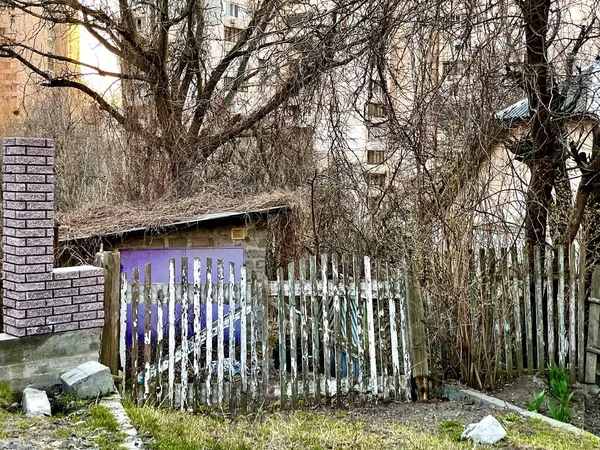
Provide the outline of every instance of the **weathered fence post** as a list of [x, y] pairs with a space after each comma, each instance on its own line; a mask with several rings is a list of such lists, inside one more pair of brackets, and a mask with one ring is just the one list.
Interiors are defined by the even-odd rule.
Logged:
[[412, 368], [412, 375], [415, 381], [417, 388], [417, 397], [419, 401], [425, 401], [428, 397], [429, 374], [427, 348], [426, 334], [424, 320], [424, 311], [419, 282], [415, 278], [411, 270], [407, 268], [407, 282], [406, 290], [410, 336], [410, 343]]
[[102, 337], [100, 357], [100, 362], [110, 368], [111, 373], [115, 375], [119, 374], [119, 338], [120, 326], [119, 322], [120, 308], [121, 285], [120, 266], [120, 252], [103, 252], [96, 255], [95, 265], [105, 268], [104, 291], [104, 303], [105, 319], [102, 333]]
[[600, 327], [600, 266], [596, 266], [592, 276], [591, 293], [589, 300], [589, 312], [588, 339], [586, 348], [585, 383], [595, 383], [597, 375], [597, 362], [600, 355], [599, 329]]

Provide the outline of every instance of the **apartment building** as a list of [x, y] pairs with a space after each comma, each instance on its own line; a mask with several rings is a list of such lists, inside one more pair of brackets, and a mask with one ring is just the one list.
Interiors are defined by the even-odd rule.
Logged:
[[[13, 7], [3, 6], [0, 2], [0, 42], [4, 43], [17, 42], [37, 50], [33, 51], [24, 48], [20, 50], [33, 65], [46, 71], [56, 73], [67, 71], [78, 71], [77, 67], [45, 57], [42, 53], [49, 53], [69, 57], [75, 60], [79, 59], [79, 28], [60, 24], [51, 24], [29, 14], [25, 14]], [[34, 75], [17, 60], [12, 58], [0, 58], [0, 125], [6, 125], [16, 123], [26, 115], [26, 111], [36, 103], [41, 97], [43, 89], [40, 85], [40, 78]]]

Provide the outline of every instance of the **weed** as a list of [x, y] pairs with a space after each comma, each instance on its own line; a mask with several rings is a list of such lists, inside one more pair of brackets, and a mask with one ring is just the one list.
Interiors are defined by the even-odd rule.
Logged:
[[443, 436], [446, 436], [452, 440], [456, 441], [460, 440], [465, 427], [460, 421], [452, 420], [448, 420], [441, 423], [438, 428], [438, 433]]
[[111, 432], [116, 432], [118, 429], [118, 423], [114, 416], [106, 407], [98, 405], [92, 405], [88, 411], [90, 415], [86, 422], [87, 426], [95, 428], [103, 428]]
[[515, 413], [507, 413], [507, 414], [502, 417], [502, 418], [504, 422], [509, 424], [521, 422], [522, 420], [521, 416]]
[[0, 408], [5, 409], [9, 409], [14, 401], [14, 392], [6, 382], [0, 382]]
[[539, 408], [540, 408], [542, 403], [546, 397], [546, 392], [544, 389], [543, 391], [536, 393], [533, 394], [533, 401], [526, 401], [526, 405], [529, 411], [535, 412], [539, 412]]
[[553, 405], [549, 400], [547, 404], [551, 417], [562, 422], [571, 422], [572, 410], [569, 406], [575, 392], [569, 392], [569, 388], [570, 380], [565, 368], [552, 365], [548, 368], [548, 375], [550, 390], [553, 396], [558, 402], [557, 406]]

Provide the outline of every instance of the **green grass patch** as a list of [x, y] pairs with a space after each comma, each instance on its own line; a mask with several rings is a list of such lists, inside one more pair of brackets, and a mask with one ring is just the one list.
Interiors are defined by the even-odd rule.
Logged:
[[[251, 419], [245, 418], [230, 419], [218, 414], [204, 414], [198, 415], [148, 407], [138, 408], [127, 402], [125, 407], [133, 423], [141, 434], [152, 436], [147, 445], [150, 450], [190, 450], [195, 449], [222, 450], [237, 450], [258, 449], [271, 450], [372, 449], [395, 448], [421, 450], [461, 450], [490, 448], [459, 440], [466, 424], [455, 420], [442, 421], [434, 433], [421, 430], [417, 425], [393, 423], [366, 416], [358, 419], [350, 414], [335, 412], [284, 412], [262, 413]], [[587, 436], [580, 436], [550, 427], [543, 422], [528, 420], [510, 413], [499, 418], [509, 435], [497, 448], [543, 450], [583, 450], [600, 448], [600, 440]]]
[[0, 382], [0, 408], [6, 409], [10, 407], [13, 403], [15, 398], [13, 390], [10, 387], [6, 382]]

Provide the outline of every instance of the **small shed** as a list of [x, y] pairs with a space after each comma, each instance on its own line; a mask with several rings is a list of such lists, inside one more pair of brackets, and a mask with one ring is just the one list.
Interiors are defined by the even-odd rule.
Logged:
[[144, 263], [152, 263], [153, 282], [167, 282], [168, 259], [187, 257], [190, 262], [197, 256], [203, 261], [211, 257], [216, 268], [217, 259], [235, 263], [237, 278], [241, 264], [245, 264], [249, 272], [254, 271], [271, 277], [278, 266], [296, 259], [299, 253], [298, 232], [299, 227], [298, 196], [286, 193], [273, 193], [242, 199], [229, 199], [201, 196], [176, 200], [166, 199], [153, 203], [126, 204], [118, 206], [95, 206], [88, 209], [58, 215], [60, 260], [71, 262], [75, 260], [89, 262], [98, 250], [118, 250], [121, 257], [121, 270], [128, 272], [135, 266], [143, 270]]

